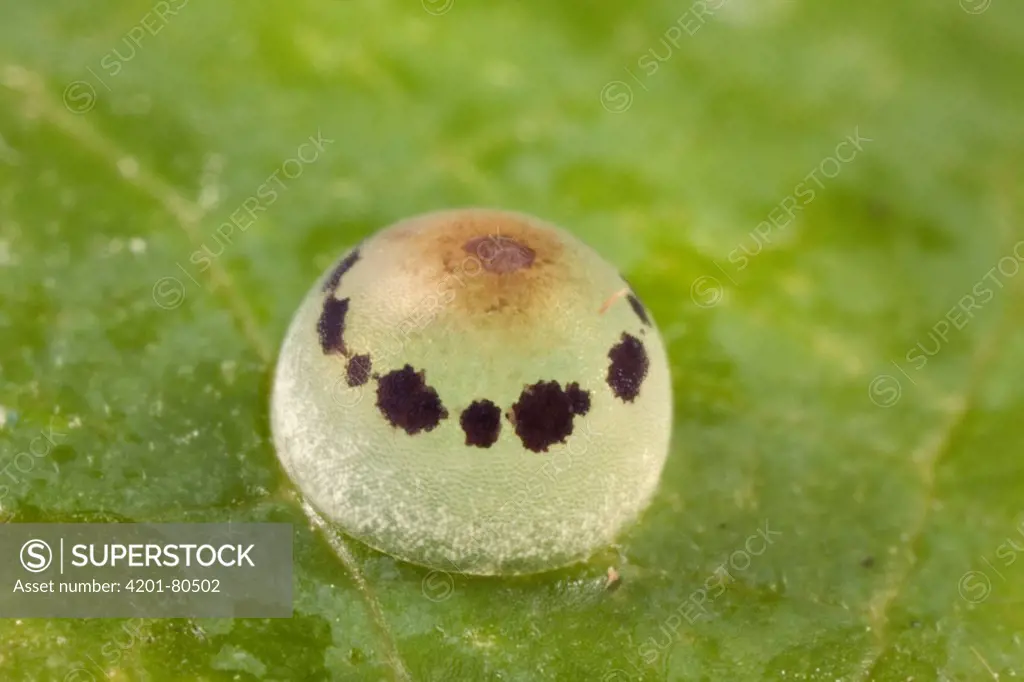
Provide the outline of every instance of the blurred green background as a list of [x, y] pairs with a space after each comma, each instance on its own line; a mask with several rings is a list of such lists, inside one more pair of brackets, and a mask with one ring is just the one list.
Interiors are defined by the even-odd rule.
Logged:
[[[1024, 253], [1024, 5], [1015, 0], [870, 0], [858, 3], [770, 0], [643, 3], [292, 0], [288, 2], [0, 0], [0, 463], [5, 469], [2, 521], [282, 521], [296, 524], [296, 616], [289, 620], [0, 620], [0, 680], [55, 680], [822, 680], [1003, 680], [1024, 676], [1024, 276], [1016, 276]], [[574, 231], [621, 268], [652, 311], [667, 342], [674, 370], [676, 424], [673, 450], [656, 499], [639, 524], [586, 565], [524, 580], [452, 578], [437, 591], [437, 576], [350, 543], [347, 566], [305, 521], [268, 442], [267, 403], [273, 357], [290, 316], [316, 276], [357, 239], [407, 214], [459, 205], [490, 205], [532, 212]], [[225, 239], [216, 230], [275, 176], [282, 182], [255, 222]], [[11, 468], [14, 456], [50, 424], [65, 437], [30, 469]], [[317, 134], [329, 140], [310, 163], [288, 162]], [[773, 541], [757, 555], [745, 554], [766, 529]], [[687, 607], [710, 583], [704, 612]], [[606, 585], [610, 565], [622, 576], [616, 590]], [[205, 270], [193, 253], [216, 253]]]

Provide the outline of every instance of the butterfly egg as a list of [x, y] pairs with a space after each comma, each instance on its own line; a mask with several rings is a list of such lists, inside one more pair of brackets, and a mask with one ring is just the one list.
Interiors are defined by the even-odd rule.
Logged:
[[380, 231], [349, 252], [323, 276], [301, 303], [284, 340], [276, 371], [271, 408], [274, 441], [284, 469], [313, 508], [350, 535], [379, 550], [416, 564], [472, 574], [534, 573], [582, 560], [606, 545], [649, 504], [668, 453], [672, 411], [669, 372], [663, 344], [647, 310], [614, 267], [572, 235], [531, 216], [498, 210], [466, 209], [431, 213], [404, 220]]

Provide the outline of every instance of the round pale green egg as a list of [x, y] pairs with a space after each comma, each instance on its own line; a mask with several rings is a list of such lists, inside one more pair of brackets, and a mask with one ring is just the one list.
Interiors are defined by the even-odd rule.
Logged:
[[319, 280], [298, 308], [281, 349], [272, 396], [272, 427], [279, 460], [310, 506], [346, 533], [383, 552], [420, 565], [472, 574], [536, 573], [582, 560], [609, 544], [650, 502], [668, 453], [672, 410], [669, 370], [663, 345], [650, 314], [615, 268], [571, 234], [529, 215], [496, 210], [464, 209], [424, 214], [389, 225], [350, 251]]

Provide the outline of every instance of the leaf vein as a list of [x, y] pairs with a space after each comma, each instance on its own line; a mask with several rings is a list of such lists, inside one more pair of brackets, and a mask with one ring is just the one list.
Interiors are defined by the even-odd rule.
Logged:
[[[70, 138], [115, 167], [123, 159], [131, 157], [88, 122], [88, 117], [75, 115], [58, 105], [47, 91], [44, 79], [39, 75], [21, 66], [9, 64], [0, 69], [0, 82], [23, 97], [25, 104]], [[166, 180], [136, 161], [136, 166], [130, 174], [122, 171], [118, 174], [127, 184], [154, 199], [180, 226], [193, 244], [202, 245], [202, 234], [198, 228], [205, 214], [204, 209], [184, 196]], [[394, 636], [387, 622], [380, 604], [344, 538], [325, 527], [322, 520], [315, 520], [328, 539], [340, 560], [353, 579], [382, 641], [386, 659], [397, 680], [404, 682], [411, 679], [400, 656]], [[271, 347], [262, 335], [255, 314], [226, 270], [214, 260], [210, 269], [213, 280], [224, 293], [232, 313], [241, 326], [242, 333], [265, 364], [269, 365], [273, 359]]]
[[[936, 485], [936, 470], [939, 462], [952, 448], [957, 434], [965, 423], [973, 401], [976, 397], [986, 373], [1013, 327], [1013, 315], [1009, 313], [1013, 306], [1012, 299], [1003, 306], [1000, 319], [979, 343], [970, 361], [966, 387], [952, 399], [943, 422], [911, 453], [911, 459], [918, 467], [923, 489], [922, 502], [904, 541], [907, 559], [888, 573], [882, 586], [868, 602], [868, 622], [875, 637], [876, 644], [861, 662], [862, 675], [860, 681], [870, 680], [881, 658], [891, 645], [886, 639], [888, 632], [888, 612], [906, 585], [917, 563], [918, 546], [922, 540], [930, 513], [935, 501]], [[1010, 288], [1010, 296], [1021, 293], [1021, 286]]]

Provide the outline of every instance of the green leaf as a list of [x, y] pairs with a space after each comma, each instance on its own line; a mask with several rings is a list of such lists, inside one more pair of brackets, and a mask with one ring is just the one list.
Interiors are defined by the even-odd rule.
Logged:
[[[15, 520], [284, 521], [296, 526], [296, 616], [289, 620], [0, 620], [0, 678], [12, 680], [697, 680], [996, 680], [1024, 676], [1024, 371], [1023, 278], [1024, 6], [1006, 0], [815, 2], [602, 3], [356, 2], [51, 2], [4, 3], [0, 42], [0, 454], [3, 514]], [[676, 412], [673, 450], [655, 501], [639, 523], [587, 564], [531, 578], [504, 580], [434, 574], [311, 529], [277, 463], [269, 438], [267, 408], [273, 356], [292, 312], [313, 281], [345, 248], [389, 222], [424, 210], [473, 204], [525, 210], [566, 226], [622, 268], [660, 323], [673, 363]], [[246, 229], [224, 227], [276, 172], [282, 185]], [[47, 456], [15, 466], [16, 455], [48, 427], [62, 436]], [[330, 140], [311, 164], [288, 165], [300, 145], [319, 134]]]

